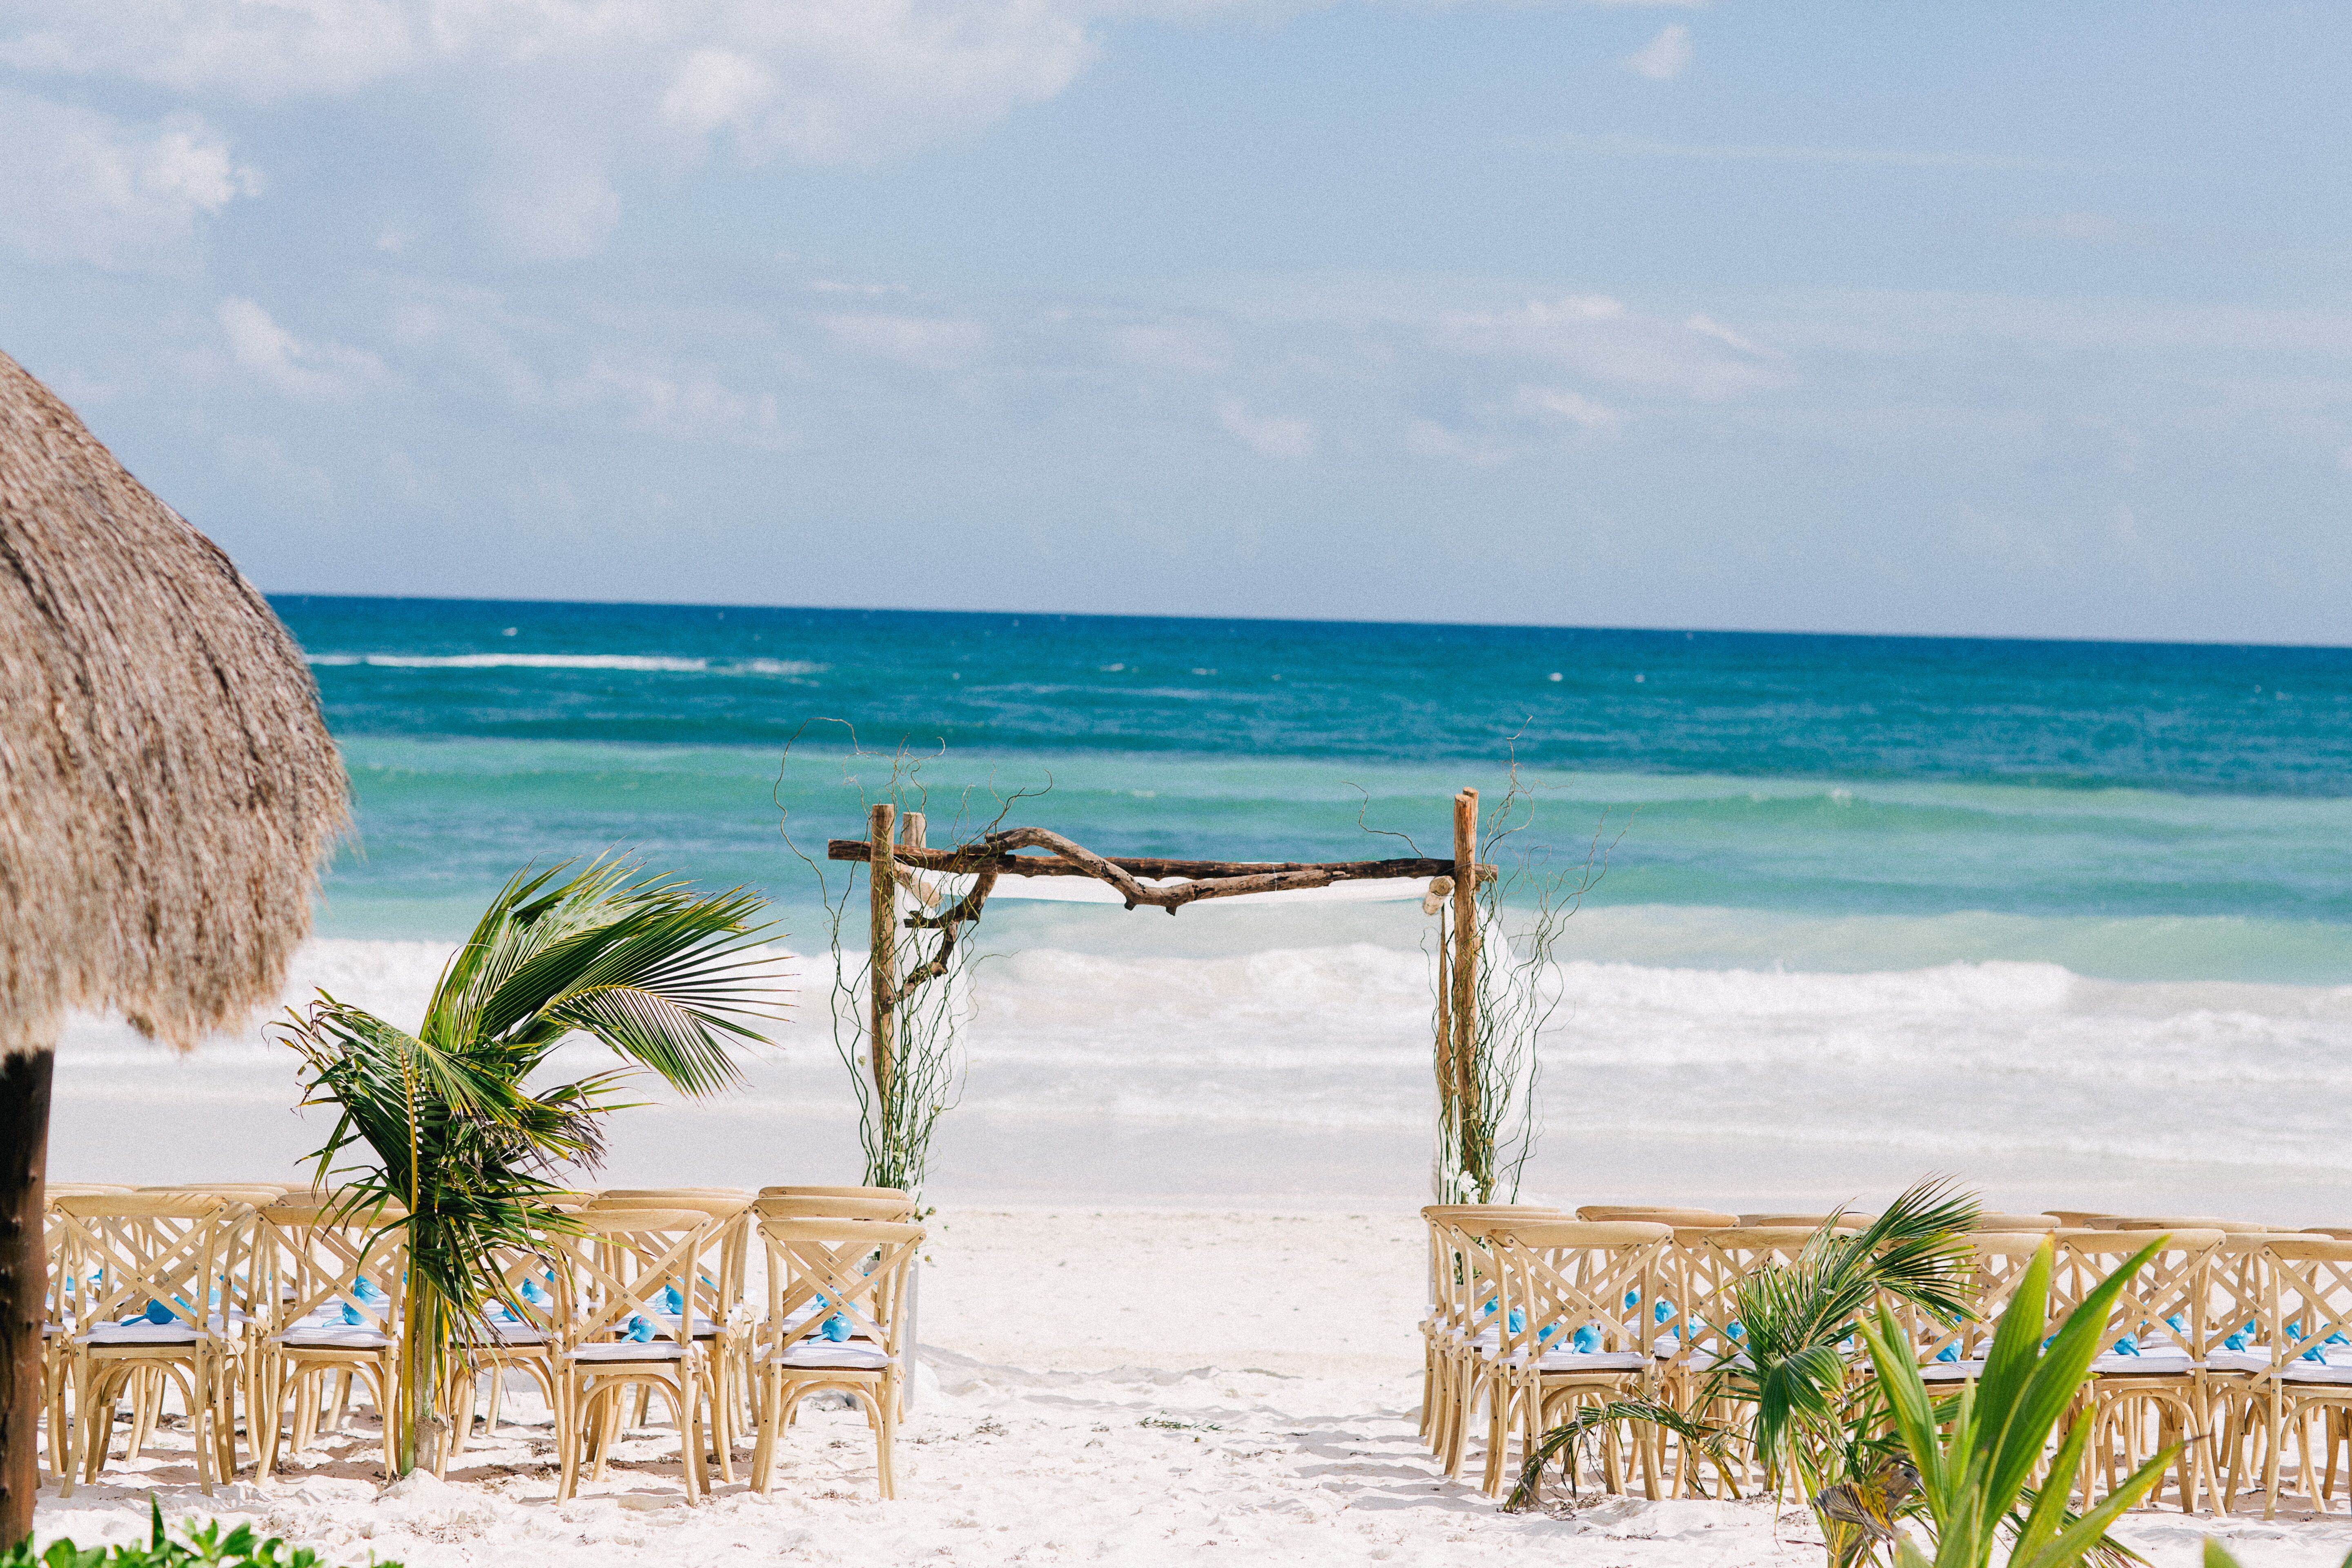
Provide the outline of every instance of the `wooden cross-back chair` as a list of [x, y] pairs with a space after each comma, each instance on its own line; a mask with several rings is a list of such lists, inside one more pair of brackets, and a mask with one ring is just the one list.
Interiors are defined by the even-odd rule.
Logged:
[[505, 1373], [520, 1372], [532, 1381], [554, 1419], [559, 1443], [569, 1429], [562, 1415], [567, 1314], [551, 1250], [543, 1246], [530, 1247], [498, 1247], [491, 1256], [501, 1280], [497, 1299], [480, 1319], [461, 1325], [457, 1356], [453, 1359], [447, 1403], [453, 1420], [450, 1440], [444, 1447], [444, 1468], [462, 1454], [470, 1438], [484, 1377], [492, 1384], [487, 1423], [489, 1436], [495, 1436], [503, 1402]]
[[[2103, 1477], [2107, 1492], [2162, 1447], [2180, 1444], [2173, 1468], [2177, 1500], [2184, 1512], [2195, 1512], [2202, 1488], [2219, 1489], [2213, 1474], [2204, 1363], [2208, 1346], [2210, 1260], [2223, 1238], [2221, 1230], [2141, 1231], [2116, 1229], [2076, 1229], [2055, 1233], [2054, 1306], [2071, 1315], [2094, 1289], [2144, 1247], [2164, 1237], [2164, 1246], [2114, 1296], [2083, 1405], [2083, 1416], [2094, 1423], [2080, 1473], [2074, 1480], [2083, 1505], [2088, 1507], [2095, 1478]], [[2162, 1483], [2147, 1500], [2155, 1507]]]
[[[640, 1387], [658, 1392], [668, 1405], [679, 1436], [688, 1501], [698, 1504], [707, 1491], [705, 1410], [718, 1403], [711, 1338], [699, 1333], [714, 1303], [709, 1281], [718, 1270], [719, 1226], [706, 1213], [688, 1208], [604, 1209], [590, 1206], [572, 1215], [577, 1232], [551, 1230], [548, 1236], [571, 1331], [563, 1358], [559, 1439], [562, 1461], [557, 1500], [574, 1496], [583, 1468], [601, 1482], [621, 1429], [624, 1398]], [[731, 1479], [731, 1458], [721, 1452], [722, 1474]], [[681, 1308], [670, 1308], [673, 1290]]]
[[824, 1389], [845, 1392], [864, 1409], [876, 1440], [877, 1488], [884, 1500], [895, 1498], [895, 1436], [907, 1374], [904, 1313], [907, 1277], [926, 1232], [916, 1224], [835, 1217], [762, 1217], [758, 1226], [767, 1252], [768, 1309], [755, 1366], [760, 1416], [751, 1484], [763, 1494], [771, 1489], [783, 1429], [794, 1422], [802, 1399]]
[[[1791, 1263], [1819, 1232], [1811, 1226], [1710, 1226], [1676, 1228], [1657, 1294], [1667, 1309], [1663, 1320], [1654, 1306], [1650, 1316], [1659, 1349], [1666, 1352], [1661, 1367], [1662, 1393], [1685, 1414], [1721, 1424], [1732, 1412], [1728, 1402], [1708, 1398], [1718, 1368], [1746, 1355], [1736, 1299], [1742, 1283], [1761, 1270]], [[1743, 1458], [1741, 1475], [1709, 1474], [1714, 1467], [1704, 1456], [1677, 1442], [1673, 1489], [1677, 1495], [1721, 1494], [1748, 1483]]]
[[[1524, 1455], [1533, 1453], [1544, 1432], [1580, 1406], [1653, 1394], [1660, 1383], [1652, 1305], [1673, 1231], [1665, 1226], [1634, 1221], [1598, 1222], [1511, 1219], [1494, 1225], [1486, 1234], [1498, 1257], [1497, 1342], [1493, 1354], [1482, 1356], [1488, 1415], [1484, 1489], [1499, 1496], [1508, 1478], [1507, 1458], [1514, 1424], [1518, 1427]], [[1634, 1456], [1648, 1497], [1658, 1497], [1659, 1468], [1654, 1431], [1644, 1425], [1633, 1433]], [[1614, 1441], [1603, 1444], [1604, 1486], [1622, 1490]]]
[[[753, 1198], [740, 1188], [674, 1188], [607, 1189], [584, 1207], [591, 1211], [627, 1207], [666, 1207], [694, 1210], [709, 1215], [719, 1245], [713, 1265], [705, 1270], [706, 1309], [695, 1332], [711, 1352], [711, 1370], [719, 1398], [713, 1414], [714, 1448], [721, 1457], [722, 1474], [731, 1481], [732, 1449], [750, 1415], [751, 1310], [747, 1302]], [[643, 1426], [648, 1415], [651, 1389], [639, 1388], [633, 1424]]]
[[[2263, 1480], [2266, 1520], [2275, 1513], [2286, 1437], [2294, 1435], [2302, 1488], [2320, 1512], [2331, 1505], [2339, 1450], [2352, 1436], [2347, 1422], [2352, 1422], [2352, 1241], [2312, 1236], [2284, 1235], [2264, 1237], [2259, 1253], [2264, 1299], [2261, 1327], [2270, 1365], [2255, 1376], [2250, 1401], [2264, 1422]], [[2326, 1481], [2317, 1479], [2324, 1454]], [[2320, 1442], [2312, 1441], [2315, 1423]]]
[[58, 1198], [59, 1251], [74, 1304], [70, 1349], [73, 1418], [59, 1474], [60, 1496], [70, 1496], [78, 1468], [94, 1483], [109, 1457], [117, 1404], [128, 1395], [135, 1405], [125, 1460], [137, 1457], [153, 1424], [165, 1385], [179, 1391], [190, 1430], [199, 1486], [206, 1492], [235, 1468], [235, 1415], [249, 1345], [246, 1312], [236, 1305], [252, 1209], [209, 1194], [165, 1192], [78, 1195]]
[[2218, 1512], [2232, 1512], [2243, 1476], [2259, 1488], [2270, 1434], [2265, 1403], [2256, 1396], [2271, 1367], [2271, 1346], [2263, 1326], [2268, 1311], [2269, 1276], [2265, 1246], [2276, 1237], [2271, 1233], [2226, 1233], [2208, 1258], [2206, 1346], [2202, 1369], [2209, 1429], [2214, 1434], [2213, 1470]]
[[1425, 1365], [1423, 1422], [1424, 1436], [1452, 1478], [1460, 1475], [1468, 1429], [1485, 1386], [1475, 1371], [1480, 1352], [1499, 1342], [1491, 1318], [1499, 1300], [1500, 1281], [1486, 1236], [1487, 1222], [1530, 1217], [1566, 1218], [1560, 1211], [1534, 1205], [1434, 1205], [1421, 1211], [1430, 1229], [1430, 1310], [1423, 1320]]
[[389, 1227], [404, 1217], [404, 1211], [298, 1201], [277, 1204], [256, 1212], [255, 1296], [267, 1306], [266, 1337], [253, 1352], [247, 1429], [258, 1479], [268, 1479], [283, 1455], [301, 1451], [318, 1434], [329, 1384], [338, 1384], [337, 1411], [353, 1381], [365, 1385], [382, 1419], [385, 1474], [394, 1473], [395, 1429], [392, 1417], [405, 1289], [406, 1259], [403, 1233]]

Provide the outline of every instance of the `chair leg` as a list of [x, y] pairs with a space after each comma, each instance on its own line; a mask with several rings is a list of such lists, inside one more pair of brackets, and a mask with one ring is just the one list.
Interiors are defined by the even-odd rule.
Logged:
[[754, 1394], [757, 1432], [751, 1479], [752, 1489], [764, 1496], [772, 1488], [775, 1451], [780, 1427], [781, 1377], [772, 1370], [754, 1373]]
[[699, 1371], [680, 1365], [673, 1390], [674, 1422], [679, 1434], [688, 1504], [699, 1503], [708, 1492]]
[[899, 1392], [895, 1375], [886, 1372], [881, 1386], [877, 1432], [877, 1479], [881, 1497], [887, 1500], [896, 1500], [895, 1465], [895, 1436], [898, 1418]]

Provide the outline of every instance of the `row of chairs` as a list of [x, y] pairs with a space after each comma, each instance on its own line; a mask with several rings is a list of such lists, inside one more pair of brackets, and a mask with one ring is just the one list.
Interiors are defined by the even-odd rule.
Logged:
[[[709, 1491], [708, 1462], [731, 1482], [738, 1443], [753, 1436], [752, 1485], [772, 1488], [780, 1438], [808, 1394], [837, 1390], [863, 1408], [875, 1436], [881, 1495], [895, 1496], [894, 1436], [907, 1392], [908, 1278], [924, 1236], [908, 1195], [895, 1189], [783, 1186], [752, 1192], [709, 1188], [617, 1189], [562, 1194], [564, 1220], [495, 1258], [504, 1298], [459, 1331], [438, 1406], [450, 1426], [440, 1464], [463, 1452], [488, 1379], [494, 1430], [506, 1373], [529, 1378], [553, 1414], [562, 1499], [573, 1495], [583, 1471], [601, 1480], [632, 1403], [640, 1426], [658, 1394], [675, 1424], [689, 1502]], [[144, 1189], [58, 1183], [47, 1194], [49, 1284], [45, 1337], [47, 1464], [64, 1493], [100, 1477], [127, 1415], [126, 1461], [140, 1453], [161, 1423], [167, 1393], [177, 1393], [204, 1489], [236, 1470], [238, 1433], [258, 1479], [343, 1416], [356, 1390], [388, 1418], [399, 1383], [403, 1338], [414, 1331], [400, 1210], [355, 1210], [343, 1194], [238, 1183]], [[394, 1422], [384, 1419], [385, 1464], [392, 1465]]]
[[[2165, 1246], [2116, 1299], [2077, 1415], [2095, 1423], [2084, 1469], [2073, 1481], [2084, 1504], [2165, 1444], [2184, 1444], [2169, 1478], [2178, 1506], [2193, 1512], [2207, 1497], [2224, 1512], [2244, 1487], [2259, 1484], [2273, 1514], [2290, 1447], [2303, 1489], [2323, 1511], [2332, 1504], [2338, 1461], [2352, 1454], [2352, 1226], [2290, 1230], [2202, 1216], [2106, 1215], [2067, 1210], [2035, 1215], [1982, 1215], [1968, 1239], [1969, 1317], [1950, 1322], [1908, 1308], [1898, 1312], [1929, 1386], [1953, 1392], [1981, 1371], [1994, 1324], [2040, 1247], [2053, 1243], [2053, 1316], [2069, 1314], [2100, 1281], [2161, 1234]], [[1484, 1411], [1486, 1490], [1499, 1494], [1520, 1456], [1579, 1408], [1626, 1398], [1664, 1400], [1696, 1415], [1710, 1370], [1743, 1352], [1733, 1293], [1757, 1271], [1791, 1262], [1825, 1223], [1858, 1230], [1870, 1215], [1727, 1215], [1691, 1209], [1591, 1205], [1572, 1214], [1537, 1205], [1436, 1205], [1429, 1208], [1431, 1309], [1424, 1321], [1423, 1435], [1453, 1476], [1461, 1474], [1467, 1439]], [[1601, 1485], [1616, 1490], [1637, 1469], [1648, 1496], [1699, 1492], [1752, 1481], [1752, 1458], [1737, 1458], [1731, 1474], [1653, 1427], [1631, 1426], [1601, 1444]]]

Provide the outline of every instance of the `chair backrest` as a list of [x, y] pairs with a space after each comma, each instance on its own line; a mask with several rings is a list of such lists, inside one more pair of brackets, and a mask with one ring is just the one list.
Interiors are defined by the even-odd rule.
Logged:
[[1836, 1228], [1858, 1230], [1865, 1227], [1875, 1221], [1877, 1215], [1850, 1211], [1833, 1215], [1826, 1213], [1808, 1214], [1747, 1214], [1738, 1216], [1738, 1226], [1754, 1229], [1777, 1228], [1800, 1228], [1817, 1229], [1836, 1220]]
[[213, 1315], [235, 1305], [243, 1289], [238, 1275], [248, 1243], [251, 1207], [206, 1194], [140, 1192], [64, 1196], [55, 1204], [64, 1279], [57, 1289], [71, 1300], [71, 1320], [81, 1329], [144, 1312], [157, 1302], [181, 1322], [202, 1330]]
[[257, 1211], [256, 1298], [268, 1310], [271, 1326], [280, 1331], [325, 1318], [323, 1326], [362, 1328], [394, 1337], [401, 1331], [406, 1268], [403, 1232], [386, 1226], [401, 1213], [383, 1208], [362, 1211], [340, 1210], [332, 1202], [299, 1201], [270, 1205]]
[[131, 1189], [139, 1192], [194, 1194], [208, 1194], [228, 1198], [257, 1206], [285, 1195], [290, 1189], [284, 1184], [235, 1181], [219, 1183], [196, 1183], [143, 1186]]
[[[696, 1318], [719, 1316], [715, 1282], [724, 1274], [722, 1227], [704, 1211], [684, 1208], [590, 1208], [572, 1214], [578, 1231], [550, 1230], [546, 1239], [555, 1261], [563, 1312], [574, 1343], [626, 1336], [635, 1318], [652, 1324], [655, 1337], [691, 1342]], [[674, 1290], [683, 1306], [673, 1313], [667, 1292]]]
[[834, 1218], [761, 1219], [758, 1228], [766, 1248], [768, 1299], [764, 1334], [770, 1353], [825, 1338], [825, 1326], [838, 1317], [850, 1338], [870, 1341], [894, 1359], [902, 1352], [904, 1287], [908, 1268], [924, 1237], [923, 1227], [911, 1224]]
[[2211, 1230], [2231, 1233], [2261, 1233], [2279, 1228], [2258, 1223], [2207, 1216], [2101, 1215], [2091, 1218], [2084, 1228], [2097, 1230], [2162, 1231]]
[[1501, 1288], [1485, 1237], [1492, 1224], [1535, 1217], [1567, 1218], [1559, 1211], [1537, 1205], [1431, 1205], [1421, 1210], [1430, 1230], [1431, 1300], [1433, 1316], [1454, 1329], [1474, 1334]]
[[2273, 1371], [2315, 1357], [2325, 1362], [2331, 1341], [2352, 1340], [2352, 1240], [2300, 1236], [2267, 1237], [2261, 1244], [2261, 1269], [2265, 1278], [2265, 1307], [2260, 1330], [2263, 1341], [2272, 1347]]
[[709, 1216], [719, 1246], [716, 1268], [705, 1267], [705, 1312], [714, 1320], [724, 1319], [746, 1303], [752, 1198], [739, 1190], [674, 1188], [670, 1189], [606, 1189], [574, 1213], [591, 1214], [630, 1208], [671, 1208], [695, 1211]]
[[1985, 1212], [1979, 1214], [1971, 1229], [1976, 1232], [2011, 1235], [2032, 1234], [2047, 1234], [2060, 1228], [2061, 1221], [2055, 1216], [2048, 1214], [2021, 1215]]
[[126, 1194], [137, 1190], [131, 1186], [109, 1184], [69, 1182], [44, 1182], [45, 1203], [65, 1196], [96, 1195]]
[[[688, 1197], [714, 1201], [733, 1200], [740, 1207], [751, 1202], [753, 1194], [745, 1189], [694, 1186], [656, 1188], [607, 1188], [593, 1195], [593, 1201], [609, 1204], [618, 1201], [635, 1201], [641, 1204], [658, 1199], [681, 1199]], [[679, 1206], [700, 1206], [697, 1205], [680, 1205]]]
[[581, 1206], [586, 1211], [661, 1208], [694, 1210], [719, 1221], [730, 1220], [744, 1213], [754, 1201], [746, 1194], [718, 1194], [698, 1189], [669, 1189], [666, 1190], [608, 1190], [599, 1194]]
[[1717, 1228], [1733, 1226], [1740, 1222], [1734, 1216], [1710, 1210], [1692, 1207], [1592, 1205], [1579, 1207], [1575, 1212], [1577, 1219], [1587, 1221], [1606, 1221], [1627, 1220], [1663, 1224], [1676, 1229]]
[[2343, 1226], [2325, 1225], [2300, 1226], [2295, 1234], [2321, 1236], [2335, 1239], [2352, 1239], [2352, 1226]]
[[774, 1185], [761, 1188], [756, 1195], [760, 1197], [853, 1197], [905, 1198], [910, 1195], [904, 1190], [892, 1187], [866, 1186]]
[[1739, 1287], [1748, 1277], [1772, 1266], [1789, 1264], [1820, 1233], [1817, 1226], [1740, 1226], [1677, 1229], [1672, 1257], [1673, 1290], [1669, 1323], [1658, 1326], [1658, 1332], [1672, 1334], [1678, 1342], [1678, 1359], [1727, 1360], [1738, 1352], [1738, 1311], [1733, 1300]]
[[1494, 1321], [1499, 1329], [1500, 1352], [1507, 1361], [1576, 1345], [1579, 1331], [1590, 1331], [1589, 1347], [1601, 1353], [1639, 1353], [1647, 1362], [1654, 1336], [1654, 1302], [1673, 1231], [1667, 1226], [1638, 1221], [1570, 1221], [1528, 1218], [1501, 1222], [1487, 1233], [1496, 1250], [1502, 1288]]
[[2147, 1246], [2165, 1237], [2163, 1247], [2124, 1284], [2110, 1304], [2102, 1350], [2129, 1338], [2143, 1357], [2154, 1352], [2175, 1352], [2197, 1361], [2206, 1355], [2210, 1335], [2210, 1259], [2225, 1237], [2218, 1228], [2166, 1230], [2067, 1229], [2055, 1237], [2058, 1266], [2053, 1272], [2053, 1304], [2071, 1315], [2095, 1289]]
[[755, 1200], [751, 1206], [757, 1219], [810, 1218], [829, 1217], [904, 1223], [913, 1222], [915, 1201], [908, 1198], [838, 1197], [767, 1197]]
[[2106, 1216], [2106, 1211], [2047, 1210], [2042, 1212], [2058, 1221], [2060, 1228], [2091, 1228], [2094, 1222]]
[[1896, 1315], [1910, 1333], [1915, 1353], [1923, 1365], [1939, 1360], [1978, 1360], [1986, 1355], [2000, 1321], [2036, 1255], [2053, 1242], [2047, 1231], [1973, 1231], [1964, 1237], [1970, 1258], [1963, 1295], [1970, 1306], [1970, 1314], [1958, 1321], [1947, 1321], [1907, 1301], [1896, 1309]]

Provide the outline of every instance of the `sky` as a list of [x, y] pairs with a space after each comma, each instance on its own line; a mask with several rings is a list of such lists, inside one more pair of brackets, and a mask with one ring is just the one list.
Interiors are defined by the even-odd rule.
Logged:
[[68, 399], [128, 466], [272, 591], [2237, 641], [2352, 641], [2352, 7], [2281, 4], [1576, 3], [1468, 0], [0, 0], [0, 345]]

